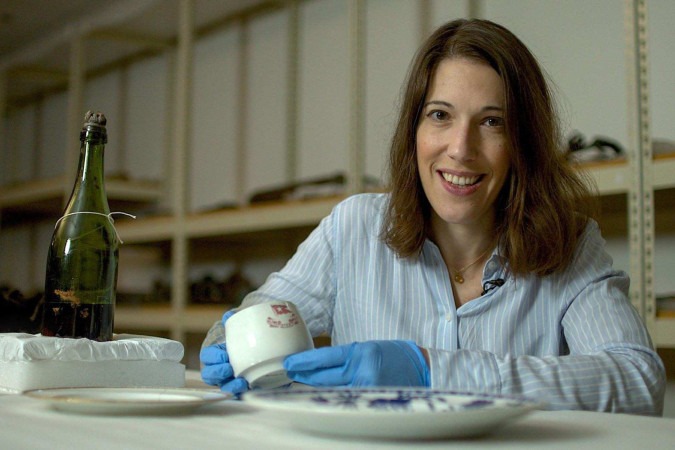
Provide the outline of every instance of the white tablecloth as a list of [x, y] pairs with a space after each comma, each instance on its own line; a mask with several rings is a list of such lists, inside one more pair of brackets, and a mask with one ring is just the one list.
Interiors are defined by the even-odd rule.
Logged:
[[[41, 401], [18, 395], [0, 395], [0, 449], [69, 449], [76, 448], [99, 449], [259, 449], [360, 449], [467, 449], [520, 449], [537, 448], [575, 450], [589, 449], [596, 450], [637, 449], [648, 450], [675, 448], [675, 419], [655, 418], [628, 415], [571, 411], [555, 412], [537, 411], [489, 436], [475, 439], [401, 442], [375, 440], [330, 438], [303, 433], [290, 427], [286, 417], [273, 412], [258, 410], [240, 401], [227, 401], [205, 406], [190, 415], [172, 416], [140, 416], [124, 417], [70, 414], [53, 410]], [[191, 371], [188, 375], [188, 387], [205, 387], [197, 381], [197, 374]]]

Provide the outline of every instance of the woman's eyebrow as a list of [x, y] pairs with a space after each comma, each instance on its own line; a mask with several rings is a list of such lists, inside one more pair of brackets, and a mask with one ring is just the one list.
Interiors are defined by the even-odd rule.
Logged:
[[448, 108], [454, 108], [454, 107], [451, 103], [443, 101], [437, 100], [432, 100], [430, 101], [425, 103], [424, 106], [425, 107], [432, 105], [439, 105], [444, 106]]
[[[425, 103], [424, 106], [425, 108], [431, 105], [439, 105], [444, 106], [450, 109], [454, 109], [454, 105], [449, 102], [438, 100], [432, 100]], [[488, 105], [481, 108], [481, 112], [491, 112], [489, 111], [503, 112], [504, 108], [500, 106], [494, 105]]]

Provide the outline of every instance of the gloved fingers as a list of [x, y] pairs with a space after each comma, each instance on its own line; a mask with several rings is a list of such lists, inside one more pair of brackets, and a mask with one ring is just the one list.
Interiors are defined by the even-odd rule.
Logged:
[[207, 365], [220, 364], [228, 362], [229, 358], [227, 353], [225, 344], [215, 344], [202, 348], [200, 352], [200, 360], [203, 364]]
[[223, 363], [221, 364], [204, 366], [201, 371], [201, 376], [203, 381], [208, 384], [213, 385], [218, 385], [224, 382], [232, 379], [234, 375], [232, 366], [228, 363]]
[[288, 371], [295, 372], [329, 368], [343, 365], [347, 360], [353, 344], [330, 347], [323, 347], [302, 352], [290, 355], [284, 359], [284, 368]]
[[226, 321], [233, 315], [238, 311], [234, 309], [232, 310], [230, 310], [224, 313], [221, 322], [222, 320], [223, 325], [225, 325]]
[[288, 371], [287, 376], [293, 381], [313, 386], [346, 386], [351, 384], [352, 375], [347, 373], [345, 366], [337, 366], [335, 367], [314, 370], [296, 371]]
[[237, 377], [225, 383], [220, 386], [221, 391], [229, 392], [235, 395], [238, 395], [245, 392], [249, 390], [248, 382], [243, 378]]
[[289, 377], [295, 381], [315, 386], [430, 386], [429, 370], [421, 350], [413, 341], [368, 341], [335, 347], [327, 347], [295, 354], [285, 358], [284, 365]]

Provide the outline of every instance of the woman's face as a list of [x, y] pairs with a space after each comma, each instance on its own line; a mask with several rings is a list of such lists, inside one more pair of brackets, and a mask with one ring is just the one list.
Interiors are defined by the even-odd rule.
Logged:
[[450, 224], [493, 226], [495, 201], [509, 173], [510, 159], [504, 118], [505, 110], [503, 85], [499, 75], [487, 64], [474, 60], [462, 58], [450, 58], [442, 61], [433, 76], [424, 102], [416, 137], [417, 160], [422, 186], [433, 210], [432, 223], [439, 225], [439, 221]]

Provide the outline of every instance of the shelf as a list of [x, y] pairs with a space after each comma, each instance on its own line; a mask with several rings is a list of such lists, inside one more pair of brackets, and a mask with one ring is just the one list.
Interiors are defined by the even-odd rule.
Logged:
[[187, 332], [205, 333], [215, 321], [221, 318], [228, 305], [192, 305], [179, 312], [173, 310], [170, 305], [159, 305], [155, 306], [117, 306], [115, 312], [115, 329], [139, 329], [153, 331], [169, 330], [178, 326]]
[[[66, 186], [72, 186], [72, 182], [67, 183], [64, 176], [55, 177], [0, 187], [0, 208], [3, 218], [3, 225], [20, 222], [24, 219], [55, 216], [62, 212], [65, 201], [66, 195], [70, 195], [70, 191], [66, 192]], [[128, 180], [115, 177], [106, 178], [106, 191], [111, 208], [116, 207], [129, 207], [129, 205], [143, 205], [156, 202], [163, 196], [162, 183], [158, 181], [138, 180]]]
[[223, 237], [307, 227], [317, 225], [321, 219], [329, 215], [333, 207], [345, 197], [333, 196], [327, 198], [281, 202], [273, 202], [211, 212], [194, 214], [187, 216], [184, 223], [179, 224], [176, 219], [170, 216], [140, 218], [133, 220], [122, 218], [116, 222], [118, 232], [126, 244], [141, 244], [170, 240], [180, 226], [188, 239], [196, 239], [214, 237]]
[[[623, 193], [627, 193], [630, 188], [630, 167], [628, 163], [625, 159], [582, 163], [577, 166], [580, 170], [585, 171], [591, 175], [596, 182], [600, 195], [610, 195]], [[652, 167], [652, 185], [655, 190], [661, 190], [675, 188], [675, 153], [668, 153], [654, 156]]]
[[655, 190], [662, 190], [675, 188], [675, 154], [667, 154], [663, 155], [659, 155], [654, 158], [654, 162], [652, 166], [652, 174], [653, 180], [652, 185]]
[[666, 317], [668, 318], [657, 317], [655, 321], [655, 326], [651, 333], [656, 347], [669, 348], [675, 348], [675, 317]]
[[629, 192], [630, 182], [630, 167], [624, 159], [609, 161], [595, 162], [580, 164], [578, 168], [589, 173], [596, 182], [600, 195], [609, 195], [625, 193]]
[[162, 305], [160, 306], [145, 306], [141, 307], [123, 306], [116, 306], [115, 311], [115, 328], [128, 329], [139, 329], [152, 331], [161, 330], [167, 330], [172, 328], [174, 323], [177, 323], [174, 313], [169, 305]]
[[[328, 215], [334, 206], [345, 197], [337, 196], [325, 198], [282, 202], [273, 202], [210, 212], [190, 214], [182, 225], [187, 238], [194, 239], [212, 237], [221, 237], [310, 226], [315, 225], [324, 217]], [[134, 220], [121, 219], [117, 223], [118, 231], [126, 243], [148, 243], [169, 240], [176, 231], [177, 226], [175, 219], [169, 216], [141, 218]], [[630, 184], [628, 163], [624, 160], [584, 163], [580, 168], [586, 171], [595, 179], [600, 193], [604, 198], [611, 199], [619, 195], [628, 193]], [[655, 190], [675, 187], [675, 180], [671, 174], [675, 172], [675, 157], [669, 155], [655, 159], [654, 167]], [[609, 201], [610, 209], [613, 203]]]
[[[0, 208], [5, 208], [59, 199], [63, 199], [65, 186], [72, 186], [72, 182], [66, 182], [63, 176], [21, 183], [14, 185], [0, 187]], [[132, 202], [153, 202], [159, 199], [161, 193], [161, 183], [157, 181], [139, 180], [126, 180], [119, 177], [106, 178], [106, 192], [110, 200], [122, 200]]]
[[[180, 200], [189, 177], [179, 169], [191, 156], [191, 147], [173, 133], [187, 123], [189, 112], [183, 94], [188, 91], [188, 64], [175, 64], [168, 119], [171, 123], [170, 148], [167, 155], [182, 155], [186, 158], [171, 158], [164, 172], [165, 182], [124, 180], [120, 177], [106, 179], [106, 189], [112, 211], [120, 211], [138, 215], [137, 220], [115, 215], [115, 226], [125, 245], [157, 246], [161, 269], [171, 269], [172, 303], [134, 306], [127, 304], [116, 307], [116, 326], [121, 329], [146, 330], [153, 334], [169, 333], [175, 339], [183, 340], [186, 333], [204, 333], [228, 306], [224, 305], [193, 305], [185, 298], [189, 287], [190, 269], [231, 259], [247, 261], [291, 253], [304, 238], [345, 197], [339, 196], [308, 200], [264, 203], [206, 212], [171, 214], [159, 209]], [[66, 23], [49, 38], [41, 39], [0, 62], [0, 69], [7, 72], [4, 102], [8, 108], [18, 108], [59, 91], [81, 95], [85, 82], [120, 71], [127, 83], [128, 70], [137, 62], [157, 55], [172, 54], [178, 63], [184, 55], [182, 43], [190, 43], [234, 24], [244, 24], [236, 33], [242, 57], [248, 57], [250, 34], [259, 28], [249, 28], [249, 18], [289, 6], [289, 37], [297, 40], [304, 14], [296, 2], [284, 0], [240, 0], [225, 2], [195, 0], [191, 14], [185, 14], [187, 3], [147, 0], [113, 5], [81, 21]], [[0, 187], [0, 230], [4, 226], [56, 219], [60, 214], [73, 182], [64, 176]], [[579, 169], [586, 172], [595, 180], [602, 203], [601, 227], [604, 234], [625, 239], [631, 235], [630, 195], [639, 169], [624, 159], [578, 164]], [[643, 170], [654, 190], [654, 220], [656, 233], [672, 233], [675, 216], [675, 154], [658, 155]], [[648, 317], [656, 345], [675, 348], [675, 317]], [[287, 148], [293, 149], [302, 125], [301, 115], [289, 122], [294, 128]], [[83, 68], [73, 68], [72, 56], [77, 54], [82, 50]], [[354, 113], [363, 105], [349, 99], [349, 112]], [[244, 81], [237, 81], [241, 92], [247, 93]], [[294, 99], [297, 86], [288, 92], [289, 98]], [[246, 150], [245, 138], [241, 152]]]
[[122, 217], [115, 221], [115, 225], [118, 233], [124, 244], [139, 244], [163, 242], [171, 240], [174, 236], [175, 222], [172, 216], [156, 216], [152, 217], [140, 217], [133, 219]]
[[[117, 306], [115, 314], [115, 327], [122, 329], [140, 329], [152, 331], [166, 330], [178, 326], [187, 332], [205, 333], [215, 321], [219, 319], [227, 308], [227, 305], [192, 305], [179, 312], [174, 312], [170, 305], [158, 305], [156, 306]], [[652, 333], [655, 347], [675, 348], [675, 317], [670, 318], [657, 318], [655, 329]]]
[[247, 233], [259, 231], [284, 229], [318, 224], [321, 219], [330, 214], [333, 207], [344, 198], [340, 196], [317, 199], [281, 202], [273, 202], [245, 207], [214, 212], [191, 215], [186, 218], [186, 232], [189, 238], [196, 238], [232, 234]]
[[[74, 37], [79, 36], [86, 42], [86, 77], [93, 77], [104, 74], [121, 66], [175, 48], [179, 16], [180, 2], [156, 0], [137, 1], [111, 2], [108, 6], [76, 21], [66, 21], [61, 29], [55, 29], [47, 36], [43, 36], [20, 48], [0, 61], [0, 71], [7, 70], [9, 74], [7, 81], [7, 105], [18, 106], [33, 101], [48, 92], [55, 92], [67, 89], [70, 63], [69, 52]], [[203, 0], [195, 2], [194, 15], [194, 27], [196, 35], [206, 34], [233, 20], [278, 9], [284, 6], [286, 0], [252, 0], [218, 1]]]

